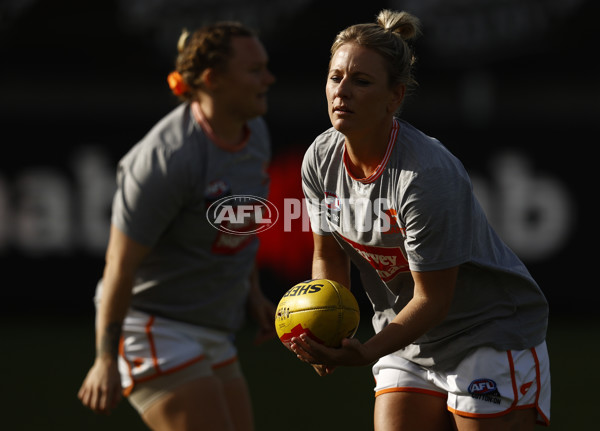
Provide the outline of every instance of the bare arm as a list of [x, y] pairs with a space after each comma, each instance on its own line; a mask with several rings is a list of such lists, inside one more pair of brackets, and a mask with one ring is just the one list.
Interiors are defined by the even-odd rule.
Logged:
[[121, 388], [117, 365], [119, 342], [121, 335], [121, 327], [131, 300], [132, 290], [136, 270], [142, 260], [148, 253], [150, 249], [132, 240], [115, 227], [111, 226], [110, 237], [106, 255], [106, 262], [104, 270], [102, 291], [97, 313], [96, 336], [96, 359], [85, 380], [79, 392], [79, 397], [84, 405], [99, 413], [108, 413], [119, 401]]
[[381, 357], [396, 351], [408, 345], [442, 321], [448, 313], [452, 300], [458, 271], [458, 266], [445, 270], [422, 272], [412, 272], [415, 285], [413, 298], [409, 302], [396, 316], [390, 324], [379, 333], [374, 336], [364, 344], [368, 363], [375, 361]]
[[250, 277], [250, 290], [248, 294], [247, 305], [248, 311], [258, 326], [258, 332], [255, 339], [255, 344], [260, 344], [277, 336], [273, 322], [275, 317], [276, 307], [264, 294], [260, 286], [259, 274], [258, 267], [255, 265]]
[[442, 321], [448, 313], [452, 300], [458, 272], [458, 266], [444, 270], [424, 272], [412, 272], [415, 285], [413, 298], [408, 303], [387, 327], [363, 344], [355, 339], [349, 339], [343, 340], [342, 347], [337, 349], [328, 348], [319, 344], [304, 336], [293, 339], [292, 348], [301, 360], [314, 364], [325, 364], [328, 373], [337, 365], [358, 366], [370, 364], [385, 355], [396, 351], [406, 346]]
[[349, 289], [351, 288], [350, 283], [350, 261], [346, 253], [332, 236], [324, 236], [313, 233], [314, 248], [312, 266], [312, 278], [317, 279], [328, 279], [336, 281]]

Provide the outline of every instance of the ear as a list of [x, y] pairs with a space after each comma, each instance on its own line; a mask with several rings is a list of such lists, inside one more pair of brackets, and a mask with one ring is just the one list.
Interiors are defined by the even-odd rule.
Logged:
[[406, 86], [403, 84], [399, 84], [392, 88], [391, 96], [389, 101], [388, 108], [388, 112], [394, 113], [398, 110], [402, 103], [405, 95], [406, 90]]
[[207, 68], [202, 72], [201, 77], [201, 81], [204, 87], [208, 90], [214, 90], [218, 85], [218, 75], [216, 71], [212, 68]]

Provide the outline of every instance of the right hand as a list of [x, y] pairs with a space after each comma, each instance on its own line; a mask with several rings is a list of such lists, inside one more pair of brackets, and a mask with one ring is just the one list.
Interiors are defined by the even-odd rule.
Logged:
[[120, 377], [117, 363], [117, 359], [109, 358], [97, 358], [89, 371], [78, 393], [78, 397], [84, 405], [96, 413], [104, 414], [108, 414], [116, 407], [122, 396], [122, 390]]

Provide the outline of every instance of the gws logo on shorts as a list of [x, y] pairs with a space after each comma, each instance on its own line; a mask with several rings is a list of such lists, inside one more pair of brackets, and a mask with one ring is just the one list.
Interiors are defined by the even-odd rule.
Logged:
[[472, 398], [496, 404], [501, 404], [501, 396], [499, 392], [496, 384], [493, 380], [485, 378], [481, 378], [472, 381], [468, 388], [468, 392], [471, 394]]
[[228, 234], [237, 235], [252, 235], [266, 230], [272, 227], [277, 221], [279, 217], [278, 211], [274, 204], [261, 197], [250, 195], [230, 195], [217, 200], [211, 204], [207, 210], [206, 215], [207, 219], [215, 229]]

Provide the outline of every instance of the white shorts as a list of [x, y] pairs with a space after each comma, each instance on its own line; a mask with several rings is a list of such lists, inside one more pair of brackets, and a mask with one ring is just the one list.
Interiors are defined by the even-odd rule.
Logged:
[[175, 387], [199, 377], [213, 375], [223, 377], [219, 370], [223, 370], [227, 378], [242, 376], [237, 359], [237, 352], [230, 333], [170, 320], [135, 310], [130, 310], [123, 324], [119, 360], [119, 368], [124, 395], [129, 397], [132, 404], [141, 414], [153, 402]]
[[373, 373], [376, 381], [375, 396], [398, 391], [424, 393], [446, 399], [449, 412], [462, 416], [479, 418], [500, 416], [516, 409], [536, 408], [537, 414], [537, 423], [549, 426], [550, 414], [550, 396], [551, 392], [549, 362], [546, 343], [544, 342], [534, 348], [520, 351], [499, 351], [489, 347], [482, 347], [472, 352], [461, 361], [455, 369], [442, 372], [432, 371], [393, 354], [381, 358], [373, 367]]

